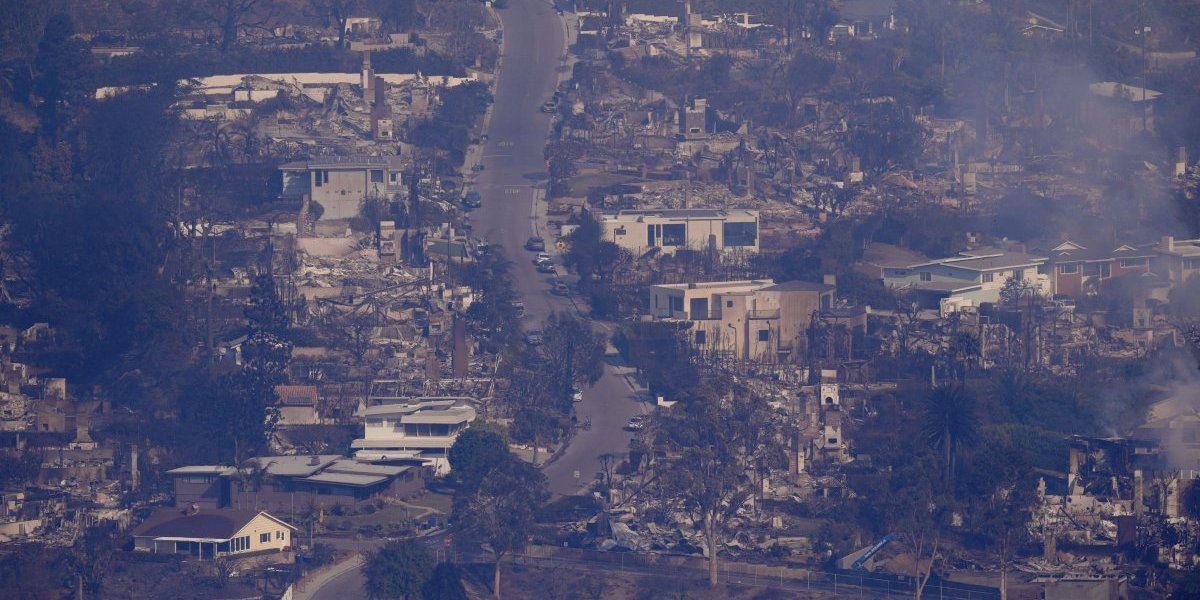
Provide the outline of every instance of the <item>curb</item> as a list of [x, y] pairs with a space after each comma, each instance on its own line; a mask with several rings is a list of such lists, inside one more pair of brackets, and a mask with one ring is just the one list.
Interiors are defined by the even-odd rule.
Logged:
[[349, 557], [340, 562], [316, 570], [300, 580], [293, 587], [292, 600], [309, 600], [322, 588], [335, 578], [360, 567], [365, 563], [365, 557], [360, 553], [356, 552]]

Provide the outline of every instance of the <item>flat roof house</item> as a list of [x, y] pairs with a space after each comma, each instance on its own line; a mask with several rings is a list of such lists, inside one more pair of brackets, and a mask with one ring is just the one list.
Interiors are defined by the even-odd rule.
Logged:
[[935, 260], [906, 266], [887, 266], [882, 269], [883, 282], [888, 287], [899, 290], [912, 290], [926, 305], [941, 306], [945, 313], [948, 306], [975, 306], [987, 302], [994, 303], [1000, 300], [1000, 291], [1010, 279], [1016, 278], [1044, 293], [1049, 293], [1051, 288], [1049, 276], [1039, 272], [1048, 258], [1017, 252], [985, 250], [962, 252], [960, 256]]
[[656, 248], [665, 253], [673, 253], [680, 248], [702, 250], [714, 245], [717, 250], [757, 253], [759, 249], [759, 214], [757, 210], [679, 209], [662, 209], [658, 210], [627, 210], [601, 215], [600, 219], [607, 239], [636, 254], [641, 254]]
[[158, 508], [132, 532], [135, 551], [157, 553], [186, 554], [201, 558], [211, 558], [271, 551], [281, 551], [291, 546], [295, 528], [282, 520], [262, 511], [198, 509]]
[[428, 398], [371, 398], [373, 404], [365, 409], [364, 437], [352, 441], [352, 447], [357, 449], [355, 456], [358, 460], [385, 463], [414, 463], [432, 467], [438, 473], [449, 473], [447, 453], [459, 434], [476, 418], [476, 411], [469, 403], [472, 399], [461, 397], [432, 397]]
[[319, 220], [349, 219], [358, 216], [363, 201], [369, 198], [390, 200], [392, 196], [405, 190], [405, 181], [403, 177], [404, 161], [400, 156], [390, 155], [386, 156], [361, 156], [321, 157], [283, 164], [278, 168], [282, 179], [281, 198], [301, 198], [306, 196], [320, 205], [323, 210]]
[[420, 467], [408, 465], [384, 465], [365, 463], [338, 455], [301, 455], [297, 456], [272, 456], [252, 458], [241, 468], [201, 465], [180, 467], [166, 472], [174, 481], [176, 506], [195, 506], [207, 509], [221, 508], [267, 510], [290, 516], [297, 512], [319, 507], [352, 506], [372, 501], [383, 496], [402, 498], [411, 496], [424, 488], [424, 472]]
[[784, 362], [806, 349], [807, 341], [804, 334], [814, 312], [823, 313], [833, 308], [836, 298], [836, 288], [832, 285], [802, 281], [793, 281], [776, 284], [772, 279], [656, 285], [650, 287], [650, 311], [653, 318], [692, 321], [692, 342], [706, 352], [716, 352], [742, 360]]

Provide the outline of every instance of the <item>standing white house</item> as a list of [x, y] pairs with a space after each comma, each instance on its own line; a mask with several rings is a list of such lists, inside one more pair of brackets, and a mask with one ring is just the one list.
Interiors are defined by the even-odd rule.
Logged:
[[759, 250], [759, 213], [755, 210], [729, 209], [663, 209], [659, 210], [626, 210], [600, 216], [605, 238], [636, 254], [641, 254], [656, 248], [669, 254], [681, 249], [705, 250], [711, 246], [720, 251], [742, 251], [756, 254]]
[[291, 547], [295, 527], [265, 512], [244, 510], [184, 507], [179, 508], [163, 508], [155, 510], [150, 516], [133, 530], [134, 550], [143, 552], [185, 554], [203, 558], [271, 551], [280, 551]]
[[349, 219], [358, 215], [363, 201], [369, 198], [388, 200], [394, 195], [405, 190], [404, 161], [400, 156], [389, 155], [385, 156], [363, 156], [321, 157], [283, 164], [279, 168], [282, 179], [281, 198], [300, 198], [306, 196], [322, 207], [321, 220]]
[[364, 437], [352, 441], [352, 448], [357, 449], [355, 456], [359, 461], [413, 463], [431, 467], [439, 474], [448, 473], [450, 469], [447, 454], [457, 437], [476, 417], [476, 410], [470, 405], [471, 399], [462, 397], [432, 397], [428, 398], [404, 398], [386, 399], [365, 409]]
[[994, 303], [1000, 300], [1000, 291], [1010, 279], [1017, 279], [1027, 287], [1043, 294], [1049, 293], [1051, 289], [1049, 274], [1043, 272], [1047, 257], [1015, 252], [982, 250], [962, 253], [958, 256], [905, 266], [886, 266], [882, 268], [883, 283], [891, 289], [910, 290], [919, 295], [929, 305], [940, 305], [943, 311], [959, 306], [975, 306], [987, 302]]

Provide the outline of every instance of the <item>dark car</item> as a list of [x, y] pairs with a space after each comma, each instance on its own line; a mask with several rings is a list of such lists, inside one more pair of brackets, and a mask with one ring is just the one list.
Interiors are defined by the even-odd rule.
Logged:
[[479, 208], [481, 207], [481, 195], [475, 191], [471, 191], [466, 193], [462, 201], [462, 204], [464, 208], [469, 210]]
[[527, 251], [544, 252], [546, 248], [544, 238], [534, 236], [528, 239], [524, 247]]

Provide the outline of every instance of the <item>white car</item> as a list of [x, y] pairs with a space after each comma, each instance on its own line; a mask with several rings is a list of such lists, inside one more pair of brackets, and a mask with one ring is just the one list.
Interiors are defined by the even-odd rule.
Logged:
[[553, 263], [552, 258], [548, 254], [543, 252], [536, 255], [533, 261], [535, 265], [548, 264]]
[[583, 391], [577, 387], [572, 389], [572, 398], [573, 402], [583, 402]]

